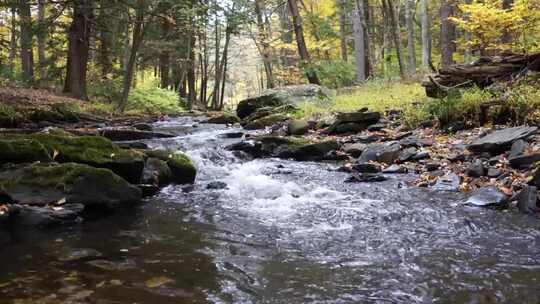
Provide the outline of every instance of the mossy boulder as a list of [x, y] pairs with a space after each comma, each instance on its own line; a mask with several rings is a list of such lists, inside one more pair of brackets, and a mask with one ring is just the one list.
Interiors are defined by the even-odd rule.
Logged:
[[229, 113], [221, 113], [221, 114], [214, 116], [203, 122], [203, 123], [214, 124], [233, 124], [240, 123], [240, 118], [237, 116], [233, 114]]
[[[16, 135], [8, 138], [15, 140], [29, 140], [41, 144], [55, 161], [62, 163], [66, 163], [70, 162], [86, 164], [94, 167], [110, 169], [127, 180], [132, 183], [139, 183], [144, 167], [144, 154], [135, 150], [130, 150], [122, 149], [105, 138], [97, 136], [71, 136], [39, 133], [28, 135]], [[30, 158], [29, 161], [34, 161]]]
[[52, 156], [46, 148], [38, 141], [30, 139], [0, 139], [0, 164], [11, 163], [22, 163], [39, 161], [48, 162], [52, 160]]
[[14, 107], [2, 104], [0, 104], [0, 128], [11, 128], [16, 127], [24, 121], [24, 118], [22, 114], [18, 111]]
[[328, 89], [317, 85], [297, 85], [268, 90], [257, 96], [241, 101], [237, 108], [237, 114], [242, 120], [261, 108], [268, 107], [276, 107], [288, 104], [298, 104], [304, 102], [329, 102], [331, 94]]
[[125, 180], [108, 169], [96, 168], [87, 165], [71, 163], [60, 164], [56, 163], [45, 164], [37, 163], [32, 165], [7, 167], [0, 173], [0, 193], [10, 199], [10, 203], [15, 204], [37, 206], [44, 206], [61, 202], [65, 204], [81, 204], [87, 207], [103, 207], [111, 209], [124, 205], [131, 205], [141, 201], [141, 191], [136, 187], [130, 184]]
[[152, 151], [147, 151], [146, 153], [149, 157], [158, 159], [163, 161], [167, 164], [170, 169], [171, 173], [171, 182], [178, 184], [194, 184], [197, 172], [196, 168], [191, 160], [183, 153], [164, 150], [154, 150]]
[[277, 113], [279, 114], [274, 114], [257, 119], [250, 122], [244, 126], [245, 129], [250, 130], [257, 130], [264, 129], [267, 127], [269, 127], [279, 123], [282, 123], [290, 119], [289, 118], [286, 114]]
[[166, 161], [156, 158], [151, 157], [146, 160], [145, 169], [144, 167], [143, 176], [141, 182], [143, 184], [157, 186], [162, 186], [166, 185], [170, 183], [172, 179], [172, 172]]

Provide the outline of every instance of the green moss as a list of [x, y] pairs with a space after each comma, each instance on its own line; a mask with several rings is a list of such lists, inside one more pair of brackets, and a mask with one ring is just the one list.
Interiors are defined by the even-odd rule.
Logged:
[[163, 150], [157, 150], [153, 151], [147, 151], [146, 154], [150, 157], [156, 158], [166, 162], [170, 169], [172, 174], [172, 180], [174, 183], [183, 184], [194, 183], [196, 177], [197, 171], [193, 163], [189, 157], [182, 153]]
[[142, 159], [144, 155], [142, 153], [132, 150], [124, 150], [114, 144], [109, 140], [103, 137], [95, 136], [84, 136], [80, 137], [74, 136], [66, 136], [51, 134], [33, 134], [31, 135], [18, 135], [14, 138], [30, 139], [41, 143], [50, 154], [54, 156], [54, 160], [61, 162], [70, 162], [90, 164], [100, 164], [115, 161], [121, 161], [135, 158]]
[[0, 127], [15, 127], [20, 123], [24, 121], [24, 118], [22, 114], [13, 107], [5, 104], [0, 104]]
[[0, 163], [19, 163], [39, 161], [43, 161], [47, 162], [52, 160], [51, 155], [39, 141], [28, 139], [9, 139], [7, 140], [0, 140]]

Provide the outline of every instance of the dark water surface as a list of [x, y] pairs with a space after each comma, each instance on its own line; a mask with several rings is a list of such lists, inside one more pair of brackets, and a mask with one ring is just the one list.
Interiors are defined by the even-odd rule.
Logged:
[[[195, 188], [177, 186], [169, 187], [137, 209], [86, 222], [77, 226], [44, 231], [11, 231], [8, 240], [0, 244], [0, 303], [341, 303], [540, 303], [540, 221], [520, 214], [460, 206], [461, 194], [438, 193], [423, 189], [407, 189], [405, 183], [408, 177], [393, 177], [387, 182], [375, 184], [345, 184], [346, 174], [337, 172], [332, 164], [299, 163], [280, 160], [241, 161], [222, 148], [235, 140], [224, 139], [219, 135], [237, 130], [204, 125], [191, 131], [192, 120], [186, 118], [157, 123], [157, 129], [178, 133], [178, 138], [148, 142], [152, 147], [177, 149], [185, 152], [196, 161], [200, 173]], [[207, 184], [223, 180], [229, 187], [223, 190], [206, 190]]]

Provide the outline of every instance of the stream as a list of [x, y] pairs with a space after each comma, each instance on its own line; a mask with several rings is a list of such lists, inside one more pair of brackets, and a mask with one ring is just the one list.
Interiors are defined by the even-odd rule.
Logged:
[[[240, 139], [226, 139], [224, 134], [242, 130], [213, 125], [200, 125], [193, 129], [193, 118], [178, 118], [156, 123], [156, 130], [178, 134], [177, 138], [145, 141], [151, 148], [166, 148], [183, 151], [193, 159], [199, 170], [196, 186], [169, 186], [137, 208], [98, 219], [90, 219], [78, 225], [41, 231], [11, 230], [9, 240], [0, 244], [0, 303], [313, 303], [540, 303], [540, 220], [512, 211], [500, 211], [462, 206], [463, 194], [436, 192], [425, 189], [408, 188], [406, 182], [414, 176], [393, 176], [383, 183], [363, 184], [344, 183], [349, 174], [339, 172], [334, 163], [303, 163], [273, 159], [247, 161], [238, 158], [224, 148]], [[227, 189], [207, 189], [219, 181], [227, 183]]]

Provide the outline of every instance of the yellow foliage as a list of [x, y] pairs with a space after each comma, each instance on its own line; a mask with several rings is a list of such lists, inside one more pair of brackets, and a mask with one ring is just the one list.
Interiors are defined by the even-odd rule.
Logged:
[[[502, 8], [502, 0], [475, 0], [470, 4], [463, 4], [458, 6], [464, 14], [460, 17], [450, 19], [457, 24], [456, 25], [465, 31], [471, 34], [471, 40], [462, 44], [469, 47], [489, 51], [496, 51], [511, 50], [521, 52], [531, 52], [540, 50], [539, 40], [540, 18], [540, 1], [536, 0], [515, 0], [512, 8], [507, 10]], [[505, 34], [512, 39], [505, 43], [502, 38]]]

